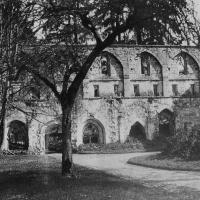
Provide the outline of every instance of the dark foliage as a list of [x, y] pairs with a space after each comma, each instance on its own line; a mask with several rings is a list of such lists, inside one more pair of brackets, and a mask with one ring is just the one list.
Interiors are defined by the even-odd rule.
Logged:
[[182, 158], [188, 160], [199, 160], [200, 158], [200, 127], [198, 126], [194, 126], [189, 130], [177, 130], [177, 133], [173, 136], [168, 138], [166, 147], [163, 152], [163, 154], [167, 154], [168, 155]]

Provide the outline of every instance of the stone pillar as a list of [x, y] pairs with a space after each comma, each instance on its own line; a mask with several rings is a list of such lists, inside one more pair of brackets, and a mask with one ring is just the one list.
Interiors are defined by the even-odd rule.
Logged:
[[121, 142], [121, 129], [120, 131], [121, 124], [121, 120], [122, 116], [120, 114], [117, 118], [117, 121], [118, 125], [117, 123], [118, 129], [118, 140], [120, 144]]
[[8, 150], [9, 149], [8, 138], [8, 134], [9, 128], [5, 122], [5, 126], [4, 133], [3, 142], [1, 148], [3, 150]]
[[130, 97], [131, 96], [130, 93], [130, 88], [131, 90], [129, 75], [124, 75], [124, 97]]
[[169, 77], [169, 71], [168, 66], [166, 63], [163, 67], [163, 96], [165, 97], [169, 97], [170, 95], [170, 84], [169, 79], [170, 75]]

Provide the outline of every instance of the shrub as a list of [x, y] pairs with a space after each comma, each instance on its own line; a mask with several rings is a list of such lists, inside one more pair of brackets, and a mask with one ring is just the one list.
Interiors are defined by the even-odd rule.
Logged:
[[136, 141], [132, 142], [120, 143], [118, 142], [106, 144], [85, 144], [79, 145], [78, 150], [79, 153], [89, 152], [98, 153], [122, 153], [138, 151], [144, 151], [144, 148], [142, 144], [138, 141]]
[[165, 149], [164, 149], [163, 153], [168, 155], [175, 156], [188, 160], [195, 160], [200, 159], [200, 126], [194, 126], [189, 130], [177, 130], [176, 134], [173, 136], [167, 139], [167, 144]]

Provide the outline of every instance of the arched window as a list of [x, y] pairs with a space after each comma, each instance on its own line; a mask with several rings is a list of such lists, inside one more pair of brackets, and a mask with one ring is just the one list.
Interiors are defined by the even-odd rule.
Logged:
[[98, 128], [95, 124], [91, 123], [88, 123], [85, 128], [83, 135], [83, 142], [84, 144], [91, 143], [99, 143], [99, 133]]
[[150, 76], [152, 69], [154, 68], [156, 74], [158, 74], [161, 78], [162, 76], [162, 68], [159, 62], [154, 56], [147, 52], [142, 52], [141, 55], [141, 73], [147, 76]]
[[185, 75], [194, 73], [198, 73], [199, 69], [198, 65], [194, 59], [188, 54], [186, 52], [182, 52], [180, 53], [175, 57], [177, 64], [178, 69], [179, 71], [179, 75]]
[[28, 150], [29, 144], [28, 134], [28, 130], [27, 126], [23, 122], [16, 120], [15, 120], [11, 122], [9, 126], [8, 136], [9, 148], [11, 150]]
[[[120, 61], [116, 56], [109, 52], [105, 51], [104, 51], [96, 58], [91, 67], [87, 75], [87, 80], [84, 82], [87, 82], [87, 89], [85, 86], [84, 90], [84, 94], [86, 94], [86, 96], [91, 97], [91, 95], [94, 97], [119, 97], [124, 96], [124, 76], [123, 67]], [[98, 90], [97, 85], [99, 85], [99, 93]], [[91, 93], [92, 89], [94, 92]], [[102, 88], [106, 88], [106, 90], [104, 89]]]
[[[162, 66], [155, 56], [147, 52], [142, 52], [141, 55], [141, 75], [142, 73], [141, 79], [148, 80], [152, 80], [152, 82], [149, 82], [149, 84], [145, 86], [145, 85], [142, 81], [140, 84], [141, 92], [141, 96], [163, 96], [163, 79]], [[137, 90], [136, 85], [134, 89], [135, 96], [138, 96], [135, 91]]]
[[63, 151], [62, 150], [62, 130], [61, 123], [54, 123], [56, 122], [53, 123], [48, 126], [47, 127], [45, 131], [45, 147], [46, 151], [59, 152]]
[[90, 121], [89, 119], [84, 127], [83, 132], [83, 143], [85, 144], [89, 144], [94, 143], [99, 144], [104, 143], [104, 133], [105, 135], [103, 125], [98, 121], [94, 119], [90, 119]]
[[150, 76], [150, 55], [146, 53], [142, 53], [141, 56], [141, 73], [147, 76]]
[[101, 66], [101, 70], [102, 74], [109, 76], [111, 75], [110, 72], [110, 63], [109, 56], [106, 54], [102, 54], [101, 59], [100, 57]]

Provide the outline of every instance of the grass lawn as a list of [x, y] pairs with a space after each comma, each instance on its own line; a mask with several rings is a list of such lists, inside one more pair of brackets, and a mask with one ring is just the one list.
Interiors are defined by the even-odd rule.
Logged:
[[193, 171], [200, 171], [200, 161], [186, 161], [179, 158], [169, 157], [165, 156], [161, 154], [157, 154], [159, 155], [142, 156], [129, 159], [128, 163], [131, 164], [143, 166], [154, 168], [165, 169], [170, 170], [174, 170]]
[[76, 170], [77, 178], [68, 178], [60, 176], [60, 163], [56, 159], [45, 156], [37, 157], [39, 156], [0, 156], [0, 199], [3, 200], [73, 200], [106, 200], [108, 199], [117, 200], [170, 200], [199, 199], [199, 193], [197, 192], [181, 189], [177, 190], [177, 192], [171, 192], [167, 191], [162, 188], [148, 188], [137, 182], [133, 181], [129, 181], [113, 176], [105, 174], [99, 171], [91, 170], [76, 166]]

